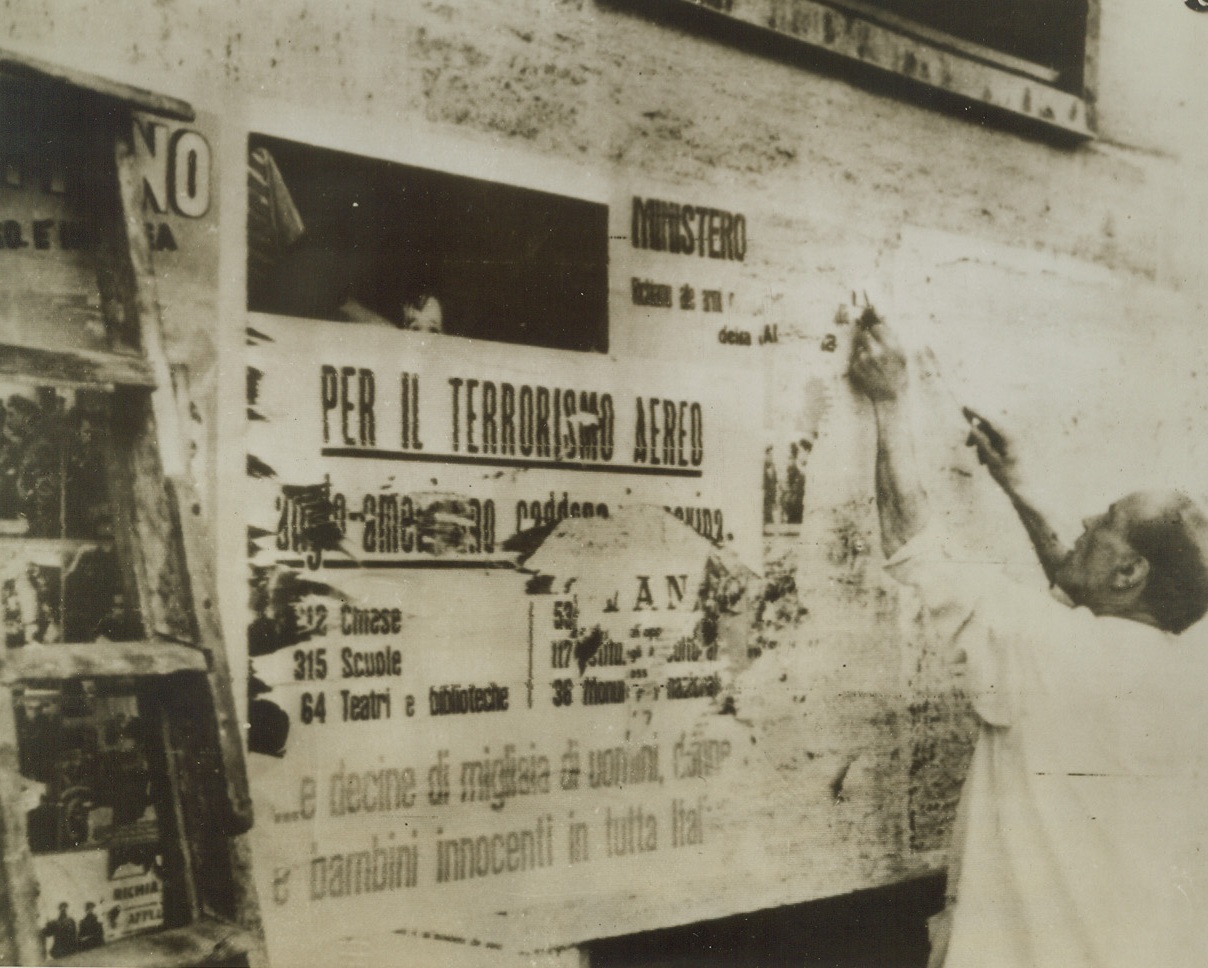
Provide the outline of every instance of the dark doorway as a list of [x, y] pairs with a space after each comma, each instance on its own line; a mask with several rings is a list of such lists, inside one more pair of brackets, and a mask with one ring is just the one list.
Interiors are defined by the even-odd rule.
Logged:
[[927, 918], [939, 911], [943, 903], [944, 877], [935, 876], [884, 888], [680, 927], [605, 940], [589, 945], [591, 968], [924, 968], [928, 957]]

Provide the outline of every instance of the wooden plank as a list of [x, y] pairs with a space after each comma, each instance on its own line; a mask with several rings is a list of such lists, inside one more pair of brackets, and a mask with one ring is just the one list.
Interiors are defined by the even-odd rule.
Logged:
[[133, 573], [146, 636], [192, 644], [195, 640], [179, 550], [175, 510], [164, 483], [156, 442], [156, 428], [146, 391], [121, 388], [114, 392], [112, 425], [107, 436], [109, 486], [115, 513], [115, 543]]
[[0, 347], [0, 376], [18, 378], [22, 381], [97, 387], [109, 387], [115, 385], [155, 386], [155, 381], [150, 368], [143, 359], [137, 357], [81, 351], [69, 352], [48, 350], [3, 343]]
[[61, 959], [45, 963], [57, 966], [87, 966], [95, 968], [177, 968], [235, 963], [256, 947], [255, 936], [236, 925], [212, 919], [204, 919], [186, 927], [123, 939]]
[[166, 717], [163, 700], [153, 699], [158, 728], [158, 736], [170, 794], [168, 809], [170, 815], [172, 835], [165, 847], [170, 853], [168, 869], [174, 870], [177, 881], [183, 888], [184, 900], [189, 922], [196, 922], [201, 913], [195, 871], [192, 861], [191, 845], [187, 842], [187, 825], [182, 802], [182, 789], [180, 751], [173, 746], [171, 725]]
[[76, 70], [10, 51], [0, 51], [0, 70], [15, 77], [68, 86], [91, 95], [122, 102], [133, 109], [159, 115], [168, 118], [189, 122], [195, 120], [195, 112], [188, 102], [141, 88], [113, 81], [85, 72]]
[[247, 953], [246, 962], [249, 968], [264, 968], [269, 962], [258, 898], [252, 872], [254, 868], [250, 833], [227, 837], [228, 851], [233, 877], [231, 888], [231, 899], [233, 907], [238, 913], [238, 921], [247, 933], [246, 937]]
[[164, 496], [169, 507], [158, 511], [157, 517], [169, 516], [182, 541], [181, 606], [190, 613], [196, 627], [190, 631], [201, 637], [201, 645], [210, 654], [213, 665], [211, 683], [224, 761], [227, 765], [229, 794], [237, 834], [251, 827], [252, 803], [246, 780], [241, 729], [235, 708], [209, 567], [211, 545], [199, 521], [201, 510], [184, 465], [180, 428], [185, 401], [178, 402], [162, 340], [155, 280], [147, 238], [141, 229], [140, 182], [134, 169], [133, 145], [120, 135], [116, 147], [116, 162], [134, 278], [144, 349], [151, 367], [161, 379], [159, 388], [152, 394], [157, 442], [163, 475], [168, 481]]
[[1087, 22], [1083, 66], [1083, 88], [1089, 127], [1095, 129], [1097, 122], [1097, 108], [1099, 93], [1099, 66], [1100, 62], [1099, 45], [1101, 26], [1100, 0], [1087, 0]]
[[[142, 183], [135, 166], [131, 127], [127, 126], [117, 133], [113, 153], [133, 289], [133, 309], [138, 321], [143, 350], [158, 383], [151, 396], [157, 449], [144, 453], [144, 460], [157, 462], [166, 485], [156, 492], [157, 518], [171, 522], [174, 544], [173, 611], [184, 610], [190, 619], [189, 639], [198, 641], [210, 661], [208, 681], [214, 713], [226, 796], [223, 822], [227, 836], [234, 906], [238, 923], [258, 937], [262, 934], [260, 911], [249, 850], [240, 837], [253, 825], [253, 808], [246, 771], [242, 723], [237, 714], [211, 570], [213, 542], [205, 530], [201, 509], [184, 457], [182, 427], [187, 419], [188, 396], [176, 387], [164, 347], [154, 267], [142, 220]], [[249, 953], [249, 964], [256, 965], [265, 962], [262, 944]], [[132, 481], [136, 491], [147, 475], [136, 473]]]
[[93, 549], [108, 549], [112, 544], [111, 539], [90, 539], [25, 537], [23, 532], [16, 530], [11, 532], [4, 531], [0, 532], [0, 559], [10, 559], [22, 556], [41, 555], [60, 555], [74, 557], [82, 551]]
[[[240, 828], [232, 833], [241, 833], [251, 828], [253, 820], [253, 805], [246, 774], [242, 729], [230, 685], [232, 679], [216, 606], [215, 581], [211, 566], [210, 542], [202, 527], [201, 519], [202, 509], [195, 485], [189, 476], [168, 480], [179, 511], [180, 527], [200, 646], [209, 653], [211, 664], [211, 684], [219, 737], [224, 762], [236, 766], [227, 768], [228, 795]], [[173, 384], [179, 409], [177, 426], [183, 426], [187, 418], [187, 374], [181, 367], [173, 372]]]
[[151, 641], [101, 642], [71, 644], [33, 645], [7, 651], [0, 666], [0, 684], [9, 685], [23, 681], [48, 679], [160, 676], [183, 672], [208, 672], [206, 656], [198, 649], [176, 644]]
[[156, 388], [152, 397], [159, 460], [165, 475], [172, 478], [183, 477], [187, 471], [169, 362], [164, 347], [157, 289], [149, 244], [145, 234], [142, 204], [142, 177], [137, 169], [130, 124], [116, 133], [113, 158], [107, 163], [115, 168], [121, 215], [117, 225], [109, 227], [123, 235], [123, 251], [132, 272], [128, 282], [133, 287], [131, 309], [138, 322], [143, 353], [155, 380]]
[[15, 718], [12, 693], [6, 689], [0, 697], [0, 848], [2, 852], [3, 884], [0, 888], [0, 899], [8, 924], [4, 924], [6, 937], [0, 940], [0, 951], [6, 964], [39, 964], [43, 957], [43, 947], [40, 935], [37, 906], [38, 890], [28, 843], [25, 812], [20, 808], [22, 790], [26, 786], [20, 776]]

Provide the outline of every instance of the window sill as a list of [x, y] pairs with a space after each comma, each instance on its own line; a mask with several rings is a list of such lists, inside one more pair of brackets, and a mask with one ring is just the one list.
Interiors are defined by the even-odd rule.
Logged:
[[22, 681], [80, 678], [162, 676], [180, 672], [208, 672], [206, 655], [198, 649], [173, 643], [137, 641], [133, 642], [99, 642], [75, 644], [32, 645], [8, 650], [0, 660], [0, 684], [9, 685]]
[[114, 385], [155, 386], [155, 380], [149, 365], [142, 357], [119, 353], [106, 353], [77, 350], [54, 350], [4, 343], [0, 345], [0, 375], [18, 377], [24, 380], [91, 387], [110, 387]]

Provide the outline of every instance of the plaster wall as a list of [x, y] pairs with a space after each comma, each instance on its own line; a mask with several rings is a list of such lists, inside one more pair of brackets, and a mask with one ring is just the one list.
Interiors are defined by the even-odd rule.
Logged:
[[[746, 214], [750, 242], [744, 266], [729, 276], [741, 316], [753, 330], [777, 326], [776, 348], [715, 347], [716, 361], [759, 376], [768, 427], [819, 414], [801, 533], [765, 536], [759, 611], [747, 664], [735, 676], [738, 717], [784, 783], [746, 801], [735, 789], [718, 809], [737, 830], [745, 812], [751, 838], [775, 826], [772, 815], [800, 801], [800, 833], [784, 864], [752, 874], [739, 899], [634, 905], [633, 896], [544, 916], [529, 946], [659, 926], [871, 886], [939, 868], [968, 747], [972, 723], [944, 668], [909, 621], [910, 610], [880, 569], [871, 484], [872, 440], [868, 415], [842, 384], [843, 354], [854, 293], [866, 292], [901, 328], [923, 364], [915, 412], [934, 501], [1030, 577], [1027, 546], [961, 446], [957, 402], [970, 402], [1013, 426], [1071, 518], [1137, 483], [1171, 482], [1198, 489], [1208, 458], [1201, 443], [1208, 347], [1198, 327], [1208, 297], [1200, 271], [1208, 137], [1202, 98], [1208, 19], [1171, 0], [1158, 6], [1102, 0], [1096, 84], [1099, 138], [1068, 146], [889, 91], [867, 75], [801, 53], [728, 42], [718, 31], [691, 28], [660, 6], [592, 0], [453, 2], [137, 2], [114, 6], [81, 0], [5, 0], [0, 45], [187, 99], [214, 118], [246, 117], [253, 102], [316, 118], [336, 118], [401, 146], [411, 139], [452, 139], [477, 158], [480, 171], [513, 171], [517, 156], [584, 173], [614, 200], [611, 302], [631, 319], [611, 353], [674, 367], [682, 363], [659, 315], [629, 307], [629, 276], [681, 272], [669, 257], [642, 262], [624, 243], [630, 195], [690, 199]], [[198, 404], [198, 443], [219, 533], [225, 508], [216, 491], [243, 406], [225, 395], [241, 386], [219, 363], [238, 341], [239, 259], [224, 256], [222, 291], [195, 284], [198, 272], [165, 253], [161, 270], [166, 319]], [[237, 581], [223, 600], [227, 624], [237, 631], [243, 621]]]

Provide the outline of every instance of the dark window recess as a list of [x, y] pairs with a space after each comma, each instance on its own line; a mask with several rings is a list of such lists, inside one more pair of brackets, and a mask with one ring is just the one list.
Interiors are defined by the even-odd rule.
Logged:
[[[1083, 91], [1083, 71], [1087, 24], [1087, 0], [909, 0], [863, 0], [850, 5], [852, 9], [869, 8], [882, 11], [969, 43], [1017, 58], [1053, 72], [1055, 86], [1074, 93]], [[838, 0], [839, 6], [849, 6], [842, 0]]]
[[605, 352], [608, 346], [608, 209], [603, 204], [329, 150], [259, 135], [249, 139], [248, 308], [259, 312], [353, 322], [546, 347]]

